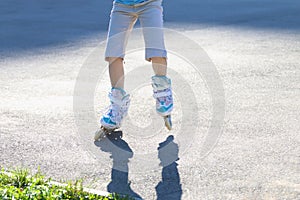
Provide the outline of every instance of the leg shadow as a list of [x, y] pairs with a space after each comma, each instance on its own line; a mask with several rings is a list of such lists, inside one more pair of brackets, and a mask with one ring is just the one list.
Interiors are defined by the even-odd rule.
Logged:
[[175, 162], [179, 160], [178, 154], [179, 152], [178, 143], [177, 145], [174, 141], [174, 137], [172, 135], [167, 137], [167, 139], [163, 142], [159, 144], [158, 151], [158, 156], [161, 162], [160, 165], [163, 167], [162, 172], [162, 181], [160, 181], [156, 187], [157, 199], [158, 200], [180, 200], [182, 195], [182, 190], [180, 182], [180, 178], [177, 167], [178, 164]]
[[128, 173], [129, 169], [128, 165], [129, 159], [133, 157], [133, 152], [129, 146], [122, 138], [122, 131], [117, 131], [103, 139], [95, 142], [95, 145], [99, 147], [102, 151], [107, 152], [111, 154], [110, 158], [112, 158], [113, 164], [111, 174], [111, 181], [107, 187], [107, 191], [111, 193], [117, 193], [123, 195], [127, 195], [131, 197], [140, 198], [141, 200], [141, 197], [131, 189], [129, 180], [128, 179]]

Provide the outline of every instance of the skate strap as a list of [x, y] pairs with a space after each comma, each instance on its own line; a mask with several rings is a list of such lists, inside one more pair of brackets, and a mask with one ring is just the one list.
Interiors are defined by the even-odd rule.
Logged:
[[120, 98], [115, 96], [111, 93], [110, 92], [108, 96], [110, 100], [110, 101], [120, 106], [125, 104], [130, 101], [129, 96], [130, 95], [127, 95], [123, 97], [122, 98], [121, 100]]
[[172, 93], [170, 89], [168, 90], [162, 91], [158, 91], [153, 94], [154, 99], [155, 98], [158, 98], [172, 96]]

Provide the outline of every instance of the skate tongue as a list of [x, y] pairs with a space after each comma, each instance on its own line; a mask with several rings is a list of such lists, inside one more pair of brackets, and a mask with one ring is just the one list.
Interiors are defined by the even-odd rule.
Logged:
[[152, 76], [152, 86], [155, 92], [156, 91], [163, 90], [171, 87], [171, 80], [166, 76]]
[[123, 97], [127, 94], [126, 93], [123, 89], [119, 88], [112, 88], [110, 94], [109, 92], [109, 97], [111, 101], [115, 103], [119, 101], [122, 101]]
[[110, 101], [116, 104], [121, 106], [122, 105], [129, 100], [130, 95], [126, 93], [123, 89], [119, 88], [112, 88], [111, 92], [109, 93], [109, 97]]
[[120, 95], [121, 96], [125, 96], [126, 95], [126, 91], [124, 89], [117, 87], [112, 87], [111, 89], [111, 93], [115, 94], [119, 96]]

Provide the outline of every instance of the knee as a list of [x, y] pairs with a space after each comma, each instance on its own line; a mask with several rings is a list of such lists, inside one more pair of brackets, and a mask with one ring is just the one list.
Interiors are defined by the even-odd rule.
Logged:
[[105, 59], [109, 64], [118, 63], [122, 63], [123, 62], [123, 58], [119, 57], [106, 57]]
[[152, 57], [151, 59], [152, 63], [159, 64], [167, 65], [165, 64], [167, 64], [167, 59], [164, 57]]
[[151, 59], [153, 63], [161, 63], [166, 62], [166, 58], [164, 57], [152, 57]]

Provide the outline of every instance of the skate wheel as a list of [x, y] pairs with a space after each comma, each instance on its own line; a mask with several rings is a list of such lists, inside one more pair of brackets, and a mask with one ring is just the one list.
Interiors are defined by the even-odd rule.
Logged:
[[94, 140], [97, 141], [100, 139], [105, 138], [103, 137], [107, 134], [104, 132], [105, 131], [101, 129], [96, 131], [94, 136]]
[[94, 139], [95, 141], [99, 141], [98, 140], [103, 138], [108, 134], [114, 130], [110, 130], [105, 128], [101, 126], [101, 128], [95, 132]]
[[164, 117], [165, 125], [168, 130], [171, 130], [172, 128], [172, 126], [171, 115], [168, 115]]

